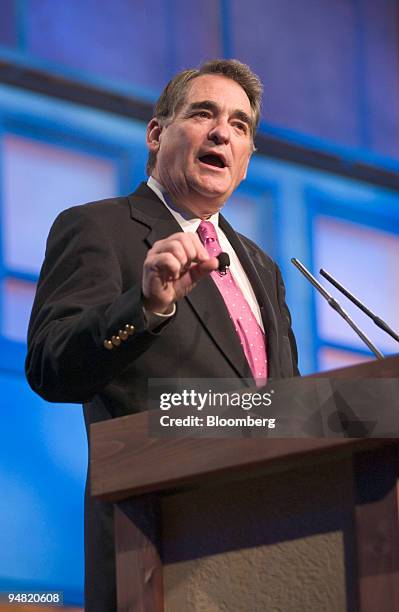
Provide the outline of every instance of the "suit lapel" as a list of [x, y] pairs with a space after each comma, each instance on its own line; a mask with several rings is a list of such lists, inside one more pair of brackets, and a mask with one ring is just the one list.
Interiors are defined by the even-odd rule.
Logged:
[[182, 231], [182, 229], [166, 207], [162, 203], [157, 196], [146, 184], [142, 183], [134, 193], [128, 196], [131, 212], [131, 216], [133, 220], [147, 227], [149, 231], [146, 237], [146, 240], [150, 248], [157, 240], [163, 239], [176, 232]]
[[[205, 278], [184, 298], [201, 322], [206, 332], [224, 355], [240, 378], [253, 380], [251, 371], [221, 295], [211, 277]], [[141, 184], [135, 193], [129, 196], [132, 219], [146, 226], [149, 230], [145, 240], [150, 248], [158, 240], [162, 239], [182, 230], [180, 226], [168, 210], [160, 201], [154, 192], [146, 184]]]

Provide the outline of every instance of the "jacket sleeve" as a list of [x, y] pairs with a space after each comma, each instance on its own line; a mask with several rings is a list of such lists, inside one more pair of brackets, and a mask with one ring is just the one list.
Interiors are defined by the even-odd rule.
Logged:
[[48, 238], [45, 258], [40, 275], [28, 331], [28, 352], [26, 362], [26, 374], [31, 387], [46, 400], [65, 402], [84, 402], [89, 400], [150, 346], [158, 336], [148, 330], [141, 303], [141, 277], [137, 279], [137, 283], [123, 292], [122, 269], [115, 247], [91, 210], [92, 204], [69, 209], [61, 214], [54, 223]]

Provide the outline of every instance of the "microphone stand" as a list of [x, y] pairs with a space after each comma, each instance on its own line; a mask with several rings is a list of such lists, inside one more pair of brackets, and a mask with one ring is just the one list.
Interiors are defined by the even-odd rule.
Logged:
[[369, 316], [378, 327], [390, 335], [394, 339], [399, 342], [399, 336], [393, 329], [389, 327], [387, 323], [370, 310], [357, 298], [351, 293], [342, 285], [330, 274], [322, 268], [320, 270], [320, 274], [333, 285], [350, 300], [368, 316]]
[[292, 257], [291, 261], [297, 268], [311, 283], [326, 300], [329, 305], [342, 317], [361, 339], [378, 359], [384, 359], [384, 355], [378, 350], [366, 335], [361, 330], [341, 306], [336, 299], [331, 296], [327, 291], [306, 268], [300, 261]]

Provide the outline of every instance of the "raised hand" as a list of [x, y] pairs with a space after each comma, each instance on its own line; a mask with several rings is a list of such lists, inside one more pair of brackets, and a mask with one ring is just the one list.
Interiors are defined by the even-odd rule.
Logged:
[[143, 266], [143, 273], [142, 290], [144, 298], [144, 306], [148, 311], [166, 314], [172, 312], [174, 303], [189, 293], [204, 276], [217, 269], [219, 264], [216, 257], [210, 257], [196, 233], [180, 232], [172, 235], [165, 239], [155, 242], [153, 247], [149, 250]]

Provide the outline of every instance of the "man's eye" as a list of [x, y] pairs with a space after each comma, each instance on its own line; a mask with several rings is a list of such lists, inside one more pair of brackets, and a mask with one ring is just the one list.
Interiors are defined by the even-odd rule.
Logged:
[[197, 111], [195, 114], [195, 116], [202, 118], [208, 118], [210, 117], [210, 113], [206, 111]]
[[237, 122], [234, 124], [236, 128], [244, 133], [248, 132], [247, 131], [247, 125], [243, 123], [239, 122]]

